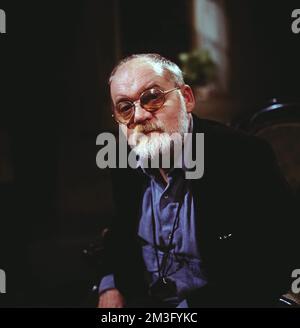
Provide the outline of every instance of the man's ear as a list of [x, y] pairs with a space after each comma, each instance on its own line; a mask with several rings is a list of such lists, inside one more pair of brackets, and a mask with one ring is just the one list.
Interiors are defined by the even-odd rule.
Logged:
[[192, 88], [188, 85], [184, 85], [181, 89], [182, 91], [182, 95], [183, 95], [187, 110], [188, 113], [191, 113], [193, 110], [195, 106], [195, 99]]

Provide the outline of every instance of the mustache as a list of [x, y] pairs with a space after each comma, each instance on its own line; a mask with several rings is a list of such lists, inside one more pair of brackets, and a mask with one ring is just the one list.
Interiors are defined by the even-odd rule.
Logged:
[[162, 124], [154, 123], [149, 123], [151, 122], [142, 125], [142, 124], [137, 125], [134, 129], [134, 133], [147, 133], [153, 131], [160, 132], [164, 132], [165, 130], [163, 125]]

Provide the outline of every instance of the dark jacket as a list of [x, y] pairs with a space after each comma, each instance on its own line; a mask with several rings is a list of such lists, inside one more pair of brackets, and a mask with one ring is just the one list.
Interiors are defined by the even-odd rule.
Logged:
[[[200, 179], [191, 181], [191, 185], [196, 211], [197, 242], [203, 261], [203, 267], [208, 279], [208, 285], [188, 297], [189, 307], [216, 306], [272, 306], [282, 294], [289, 289], [289, 279], [292, 269], [296, 268], [293, 245], [287, 241], [293, 229], [291, 199], [288, 186], [280, 173], [273, 153], [268, 145], [262, 140], [239, 132], [215, 122], [199, 119], [194, 115], [193, 133], [203, 132], [205, 153], [204, 162], [204, 176]], [[111, 169], [116, 212], [109, 241], [107, 260], [107, 272], [114, 272], [116, 284], [127, 300], [138, 299], [146, 294], [147, 289], [144, 280], [144, 266], [137, 234], [137, 228], [140, 216], [141, 204], [146, 178], [140, 169]]]

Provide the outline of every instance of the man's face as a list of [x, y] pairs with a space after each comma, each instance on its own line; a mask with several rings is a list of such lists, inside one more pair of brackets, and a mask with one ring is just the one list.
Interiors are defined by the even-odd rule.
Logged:
[[[139, 101], [135, 103], [135, 114], [127, 126], [121, 124], [121, 129], [126, 136], [129, 144], [140, 156], [145, 157], [149, 156], [152, 157], [158, 154], [162, 149], [162, 145], [167, 135], [178, 132], [182, 134], [187, 132], [190, 116], [188, 115], [192, 110], [194, 106], [194, 98], [191, 89], [187, 86], [182, 86], [181, 89], [173, 91], [166, 95], [165, 102], [161, 108], [153, 112], [149, 112], [141, 107]], [[153, 87], [157, 87], [164, 91], [172, 89], [177, 86], [175, 84], [162, 69], [159, 65], [152, 64], [143, 59], [134, 59], [119, 68], [115, 74], [111, 84], [111, 96], [114, 106], [120, 101], [128, 100], [133, 101], [138, 100], [142, 92]]]

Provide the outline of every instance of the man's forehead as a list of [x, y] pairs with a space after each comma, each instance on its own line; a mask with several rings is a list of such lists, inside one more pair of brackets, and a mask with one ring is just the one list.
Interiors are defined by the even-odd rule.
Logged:
[[156, 74], [163, 77], [164, 71], [160, 63], [157, 63], [145, 58], [137, 58], [129, 61], [125, 63], [117, 70], [116, 74], [121, 73], [127, 73], [137, 74], [144, 71], [153, 72], [153, 74]]
[[144, 60], [135, 59], [124, 64], [118, 69], [113, 78], [111, 84], [111, 90], [120, 91], [127, 90], [129, 86], [132, 89], [136, 89], [152, 82], [164, 81], [165, 74], [163, 69], [161, 65]]

